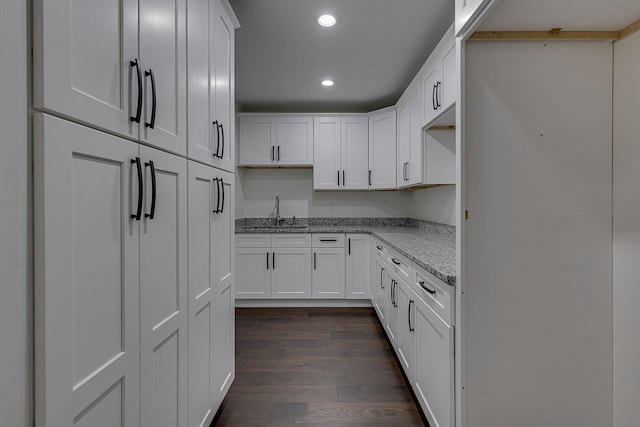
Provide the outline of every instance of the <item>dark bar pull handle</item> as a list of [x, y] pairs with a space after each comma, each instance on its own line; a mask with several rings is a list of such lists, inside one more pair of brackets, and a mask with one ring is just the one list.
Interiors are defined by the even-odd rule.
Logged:
[[381, 246], [377, 246], [375, 247], [379, 250], [383, 250], [383, 247]]
[[278, 144], [277, 149], [277, 160], [279, 163], [280, 159], [280, 147]]
[[370, 169], [368, 172], [368, 180], [369, 186], [373, 185], [371, 183], [371, 176], [372, 172]]
[[156, 113], [157, 103], [156, 88], [154, 74], [151, 68], [147, 71], [145, 71], [145, 77], [150, 76], [151, 81], [152, 95], [152, 105], [151, 122], [145, 122], [145, 127], [152, 129], [154, 129], [155, 125]]
[[224, 212], [225, 200], [225, 193], [224, 182], [222, 178], [220, 178], [221, 193], [222, 197], [221, 206], [219, 213], [223, 213]]
[[385, 270], [384, 268], [381, 268], [380, 279], [380, 283], [381, 289], [384, 289], [383, 282], [383, 274]]
[[276, 266], [275, 259], [275, 252], [273, 252], [272, 255], [272, 267], [275, 271]]
[[440, 96], [440, 87], [442, 83], [439, 81], [438, 80], [436, 87], [436, 104], [439, 109], [441, 107]]
[[217, 198], [216, 205], [216, 209], [212, 211], [215, 215], [216, 214], [220, 213], [220, 195], [219, 178], [214, 178], [213, 181], [215, 182], [216, 186], [216, 194]]
[[394, 258], [391, 259], [394, 264], [397, 265], [401, 265], [401, 262], [398, 261]]
[[267, 251], [266, 256], [266, 267], [268, 271], [269, 269], [269, 254]]
[[430, 294], [433, 295], [437, 294], [435, 290], [432, 290], [427, 287], [426, 286], [424, 281], [419, 281], [419, 285], [426, 291]]
[[276, 146], [271, 146], [271, 160], [272, 162], [275, 161], [274, 153], [275, 147]]
[[220, 126], [222, 138], [222, 145], [221, 152], [219, 158], [222, 159], [224, 158], [225, 138], [224, 133], [224, 128], [222, 123], [220, 123]]
[[351, 238], [349, 238], [348, 241], [348, 255], [351, 255]]
[[152, 199], [150, 213], [145, 213], [145, 218], [154, 219], [155, 214], [156, 202], [156, 193], [157, 195], [156, 186], [156, 173], [154, 164], [153, 160], [145, 163], [145, 167], [150, 167], [151, 171], [152, 195]]
[[142, 87], [143, 82], [142, 81], [142, 74], [140, 68], [137, 57], [134, 61], [130, 61], [130, 65], [131, 67], [135, 66], [136, 67], [138, 86], [138, 96], [137, 101], [136, 116], [130, 116], [130, 120], [135, 122], [140, 123], [142, 111], [142, 96], [143, 98], [142, 92], [143, 88]]
[[408, 316], [409, 332], [414, 332], [415, 330], [416, 329], [412, 327], [411, 320], [411, 307], [414, 303], [413, 299], [409, 301], [408, 310]]
[[320, 242], [326, 243], [333, 242], [333, 243], [337, 242], [337, 239], [320, 239]]
[[138, 198], [136, 214], [131, 214], [130, 218], [139, 221], [141, 218], [142, 212], [143, 190], [143, 177], [141, 163], [140, 159], [141, 158], [137, 157], [131, 160], [131, 164], [135, 163], [137, 168], [138, 186]]
[[433, 85], [432, 94], [432, 104], [433, 110], [437, 110], [436, 101], [435, 99], [436, 85]]
[[314, 252], [314, 253], [313, 265], [314, 271], [317, 267], [316, 252]]
[[219, 123], [217, 120], [212, 122], [212, 123], [216, 128], [216, 150], [214, 154], [213, 155], [214, 157], [219, 158], [218, 151], [219, 153], [220, 143], [220, 133]]
[[342, 178], [343, 186], [346, 186], [345, 171], [346, 170], [342, 170]]
[[340, 172], [338, 169], [337, 174], [337, 178], [338, 186], [340, 186]]

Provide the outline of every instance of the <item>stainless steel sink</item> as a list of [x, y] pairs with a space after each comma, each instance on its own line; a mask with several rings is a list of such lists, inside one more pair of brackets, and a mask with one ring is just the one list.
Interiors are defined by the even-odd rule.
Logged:
[[295, 224], [297, 225], [282, 225], [278, 226], [272, 225], [264, 225], [250, 226], [244, 227], [242, 228], [251, 229], [272, 229], [276, 230], [281, 229], [306, 229], [309, 227], [306, 225], [301, 225]]

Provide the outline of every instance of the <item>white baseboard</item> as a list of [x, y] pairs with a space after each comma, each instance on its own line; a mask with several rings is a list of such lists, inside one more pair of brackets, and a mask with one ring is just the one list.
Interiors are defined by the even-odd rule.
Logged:
[[299, 308], [316, 307], [323, 308], [346, 307], [372, 307], [371, 301], [367, 299], [359, 300], [329, 300], [307, 299], [294, 299], [289, 300], [283, 299], [256, 300], [242, 299], [236, 299], [235, 304], [236, 308]]

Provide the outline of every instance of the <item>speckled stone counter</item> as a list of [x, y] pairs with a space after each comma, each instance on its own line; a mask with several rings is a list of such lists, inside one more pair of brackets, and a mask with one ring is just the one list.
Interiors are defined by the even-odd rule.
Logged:
[[291, 219], [287, 219], [280, 227], [276, 227], [274, 218], [246, 218], [236, 220], [236, 233], [240, 234], [277, 233], [369, 233], [448, 284], [455, 285], [456, 275], [455, 227], [447, 225], [411, 219], [381, 218], [305, 218], [297, 219], [294, 225]]

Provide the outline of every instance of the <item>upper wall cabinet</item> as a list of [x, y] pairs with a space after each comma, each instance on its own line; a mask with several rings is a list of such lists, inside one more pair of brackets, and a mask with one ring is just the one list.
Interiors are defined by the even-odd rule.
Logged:
[[479, 14], [482, 10], [491, 0], [455, 0], [455, 35], [458, 35], [467, 28]]
[[238, 27], [237, 19], [228, 8], [226, 1], [214, 0], [195, 0], [188, 3], [188, 105], [189, 109], [188, 122], [188, 154], [190, 158], [233, 172], [235, 165], [235, 126], [232, 119], [235, 102], [234, 93], [234, 29]]
[[368, 118], [364, 116], [333, 116], [331, 117], [314, 117], [314, 190], [368, 190]]
[[239, 166], [306, 167], [313, 165], [313, 118], [309, 116], [248, 116], [240, 118], [239, 123], [240, 132], [239, 151]]
[[389, 111], [377, 112], [372, 113], [369, 118], [369, 160], [370, 178], [369, 176], [370, 189], [396, 189], [396, 110], [394, 109]]
[[447, 34], [434, 54], [429, 59], [427, 63], [426, 71], [422, 76], [422, 86], [424, 102], [424, 111], [422, 124], [427, 125], [432, 122], [441, 114], [449, 109], [455, 103], [456, 95], [456, 56], [455, 39], [450, 35], [451, 29]]
[[131, 138], [135, 138], [179, 154], [186, 154], [186, 1], [130, 0], [107, 2], [96, 0], [75, 3], [67, 2], [60, 3], [37, 0], [34, 6], [34, 104], [36, 108], [56, 113], [71, 119]]
[[422, 85], [418, 84], [410, 87], [411, 93], [406, 102], [397, 106], [397, 184], [398, 188], [408, 187], [422, 184], [423, 180], [423, 160], [422, 123], [424, 106], [422, 92]]

